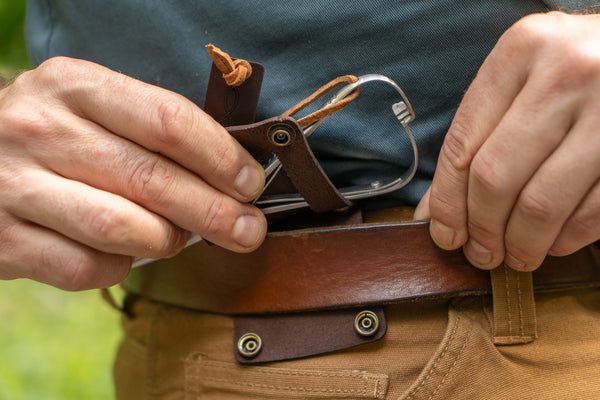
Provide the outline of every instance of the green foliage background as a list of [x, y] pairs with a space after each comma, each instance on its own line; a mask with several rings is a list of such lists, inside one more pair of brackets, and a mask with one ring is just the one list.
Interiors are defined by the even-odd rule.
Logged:
[[[102, 301], [98, 291], [70, 293], [28, 280], [0, 281], [0, 400], [54, 400], [73, 399], [102, 400], [114, 398], [111, 374], [112, 363], [119, 339], [119, 315]], [[25, 0], [0, 0], [0, 75], [9, 78], [30, 67], [24, 43], [23, 28]]]
[[26, 49], [24, 45], [23, 24], [23, 20], [25, 5], [25, 0], [0, 0], [0, 74], [6, 77], [12, 74], [16, 71], [29, 67]]

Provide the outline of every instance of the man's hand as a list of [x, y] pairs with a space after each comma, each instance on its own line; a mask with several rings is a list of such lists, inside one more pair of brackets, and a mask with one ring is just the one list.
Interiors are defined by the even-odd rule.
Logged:
[[600, 238], [600, 15], [574, 16], [555, 12], [525, 17], [506, 32], [486, 60], [465, 95], [444, 142], [432, 186], [419, 205], [416, 218], [431, 217], [431, 237], [441, 247], [448, 250], [463, 247], [465, 255], [473, 265], [485, 269], [493, 268], [504, 262], [513, 269], [528, 271], [536, 269], [547, 255], [567, 255]]
[[262, 212], [247, 203], [259, 193], [264, 183], [264, 173], [260, 165], [218, 124], [184, 97], [138, 81], [89, 62], [57, 57], [46, 62], [36, 69], [23, 74], [11, 85], [0, 92], [0, 279], [26, 277], [66, 289], [74, 290], [109, 286], [123, 280], [128, 273], [133, 256], [158, 258], [172, 256], [182, 249], [190, 231], [233, 251], [248, 252], [260, 246], [266, 231], [266, 222]]

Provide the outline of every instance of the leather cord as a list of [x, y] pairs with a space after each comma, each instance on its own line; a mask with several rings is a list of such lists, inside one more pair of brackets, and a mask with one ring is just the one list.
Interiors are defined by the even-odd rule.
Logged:
[[[311, 104], [315, 101], [331, 91], [342, 83], [356, 83], [359, 79], [353, 75], [345, 75], [336, 78], [319, 88], [312, 94], [282, 114], [285, 116], [293, 116]], [[333, 104], [329, 104], [306, 116], [298, 119], [298, 124], [302, 129], [313, 123], [325, 118], [330, 115], [342, 109], [355, 99], [360, 94], [360, 87], [358, 87], [345, 98]]]
[[215, 65], [222, 73], [227, 85], [235, 87], [239, 86], [245, 82], [252, 74], [252, 69], [251, 65], [248, 61], [241, 59], [233, 60], [228, 54], [212, 44], [209, 44], [205, 47], [208, 52]]

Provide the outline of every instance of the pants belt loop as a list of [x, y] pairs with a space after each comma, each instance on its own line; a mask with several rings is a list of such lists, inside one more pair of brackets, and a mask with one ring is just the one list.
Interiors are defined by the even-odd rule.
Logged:
[[104, 301], [113, 309], [118, 311], [131, 319], [133, 317], [133, 313], [131, 309], [132, 304], [135, 300], [136, 295], [130, 294], [127, 295], [124, 300], [121, 301], [121, 304], [118, 303], [113, 294], [109, 288], [103, 288], [99, 290]]
[[537, 327], [532, 272], [518, 272], [503, 264], [503, 265], [491, 271], [491, 276], [493, 300], [493, 325], [494, 344], [499, 345], [523, 344], [533, 342], [537, 337]]

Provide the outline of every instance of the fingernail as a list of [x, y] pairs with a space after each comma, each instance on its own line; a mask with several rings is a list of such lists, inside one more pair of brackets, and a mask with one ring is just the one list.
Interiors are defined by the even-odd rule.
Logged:
[[469, 261], [473, 264], [480, 267], [484, 267], [489, 266], [492, 260], [492, 252], [474, 240], [470, 239], [465, 246], [464, 252]]
[[244, 166], [237, 176], [234, 182], [234, 189], [242, 196], [246, 198], [252, 198], [257, 195], [260, 190], [262, 182], [262, 175], [260, 171], [255, 167], [251, 166]]
[[509, 253], [506, 253], [505, 256], [504, 263], [509, 267], [515, 270], [521, 271], [525, 271], [527, 268], [526, 263], [525, 263], [513, 256]]
[[241, 246], [247, 248], [253, 248], [261, 238], [262, 230], [262, 225], [258, 218], [249, 215], [245, 215], [238, 218], [234, 225], [232, 233], [233, 240], [237, 242]]
[[450, 228], [436, 220], [431, 220], [430, 227], [430, 233], [435, 243], [440, 247], [444, 249], [452, 249], [455, 239], [456, 235], [456, 231], [454, 229]]

